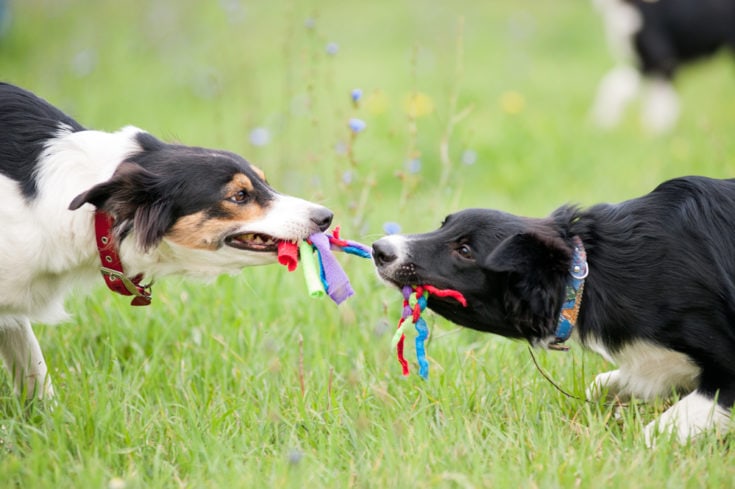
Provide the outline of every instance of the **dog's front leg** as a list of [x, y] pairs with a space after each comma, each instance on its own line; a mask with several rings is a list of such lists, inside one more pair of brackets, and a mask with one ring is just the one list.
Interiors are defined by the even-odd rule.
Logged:
[[39, 344], [32, 330], [30, 322], [27, 318], [0, 318], [0, 357], [13, 378], [15, 391], [19, 395], [24, 394], [30, 398], [34, 397], [40, 399], [53, 397], [53, 389], [50, 378], [47, 374], [47, 367]]
[[625, 384], [620, 370], [614, 370], [597, 375], [595, 379], [586, 390], [586, 398], [592, 400], [597, 400], [602, 398], [626, 400], [629, 398], [629, 394], [623, 391]]
[[703, 394], [698, 391], [694, 391], [683, 398], [667, 410], [656, 420], [648, 424], [644, 430], [646, 445], [650, 447], [654, 446], [656, 434], [665, 433], [674, 433], [680, 442], [684, 443], [702, 433], [713, 429], [723, 432], [729, 428], [730, 420], [729, 413], [723, 408], [711, 397]]
[[661, 134], [671, 129], [676, 123], [679, 113], [679, 101], [678, 96], [671, 82], [663, 77], [649, 77], [646, 81], [645, 93], [643, 103], [642, 121], [646, 129], [656, 134]]
[[623, 117], [625, 109], [638, 93], [640, 85], [640, 75], [633, 67], [621, 66], [612, 70], [604, 76], [599, 85], [595, 102], [592, 109], [592, 116], [596, 124], [603, 128], [611, 128], [617, 125]]

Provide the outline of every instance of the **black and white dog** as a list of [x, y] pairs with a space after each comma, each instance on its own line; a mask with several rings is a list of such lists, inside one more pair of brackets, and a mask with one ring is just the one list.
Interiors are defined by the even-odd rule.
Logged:
[[374, 260], [381, 278], [396, 286], [428, 284], [460, 291], [469, 302], [465, 308], [453, 300], [429, 296], [428, 307], [461, 326], [529, 341], [533, 346], [564, 349], [563, 342], [570, 336], [620, 368], [597, 376], [586, 395], [646, 399], [678, 393], [687, 394], [644, 430], [649, 444], [658, 431], [675, 432], [682, 442], [706, 429], [727, 430], [735, 396], [735, 180], [715, 180], [702, 177], [686, 177], [665, 182], [647, 195], [615, 205], [603, 203], [584, 210], [569, 205], [559, 208], [546, 218], [520, 217], [494, 210], [470, 209], [449, 215], [438, 230], [424, 234], [384, 237], [373, 244]]
[[40, 398], [54, 394], [44, 359], [30, 322], [53, 322], [64, 318], [63, 301], [73, 286], [101, 283], [100, 269], [110, 289], [134, 297], [134, 304], [142, 305], [150, 302], [149, 289], [140, 283], [144, 274], [146, 280], [173, 274], [204, 277], [237, 272], [243, 267], [276, 262], [278, 241], [303, 239], [329, 227], [333, 213], [319, 205], [275, 192], [266, 182], [263, 173], [239, 156], [229, 152], [165, 143], [136, 127], [126, 127], [115, 133], [86, 130], [65, 114], [29, 92], [8, 84], [0, 84], [0, 310], [0, 356], [13, 377], [15, 389]]
[[603, 17], [607, 39], [618, 65], [604, 76], [599, 85], [596, 101], [593, 108], [593, 116], [597, 123], [604, 127], [611, 127], [619, 122], [627, 105], [643, 89], [642, 110], [642, 121], [645, 127], [653, 132], [663, 132], [671, 128], [678, 118], [679, 108], [678, 98], [673, 85], [674, 76], [681, 64], [707, 56], [722, 48], [735, 49], [735, 0], [593, 0]]

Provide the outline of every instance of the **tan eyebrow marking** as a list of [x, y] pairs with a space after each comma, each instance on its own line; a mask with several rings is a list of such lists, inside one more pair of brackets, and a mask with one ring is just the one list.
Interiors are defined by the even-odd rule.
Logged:
[[254, 187], [251, 179], [242, 173], [238, 173], [233, 176], [231, 182], [227, 186], [228, 190], [239, 190], [244, 189], [248, 191], [253, 191]]
[[267, 182], [266, 176], [265, 175], [263, 171], [259, 168], [253, 165], [250, 165], [251, 169], [255, 172], [258, 177], [265, 182]]
[[224, 187], [224, 194], [225, 198], [229, 198], [235, 195], [238, 191], [244, 190], [247, 192], [252, 192], [254, 189], [253, 183], [249, 177], [242, 173], [236, 173], [232, 178]]

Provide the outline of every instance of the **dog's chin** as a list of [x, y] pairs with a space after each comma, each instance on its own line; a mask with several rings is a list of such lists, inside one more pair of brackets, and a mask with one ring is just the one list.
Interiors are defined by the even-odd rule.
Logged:
[[430, 295], [427, 304], [428, 309], [457, 325], [463, 325], [462, 315], [464, 307], [456, 301], [449, 300], [442, 298], [438, 298]]

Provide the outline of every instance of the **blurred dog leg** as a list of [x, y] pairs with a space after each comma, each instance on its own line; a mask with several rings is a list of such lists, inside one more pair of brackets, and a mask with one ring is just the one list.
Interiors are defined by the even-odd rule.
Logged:
[[645, 78], [643, 97], [643, 104], [641, 117], [643, 126], [649, 131], [656, 134], [660, 134], [668, 131], [674, 126], [678, 118], [679, 112], [679, 99], [671, 81], [660, 77]]
[[598, 87], [596, 98], [592, 111], [592, 116], [596, 124], [604, 128], [611, 128], [619, 123], [627, 106], [636, 96], [640, 87], [640, 75], [634, 68], [627, 66], [621, 66], [613, 69], [604, 76]]

